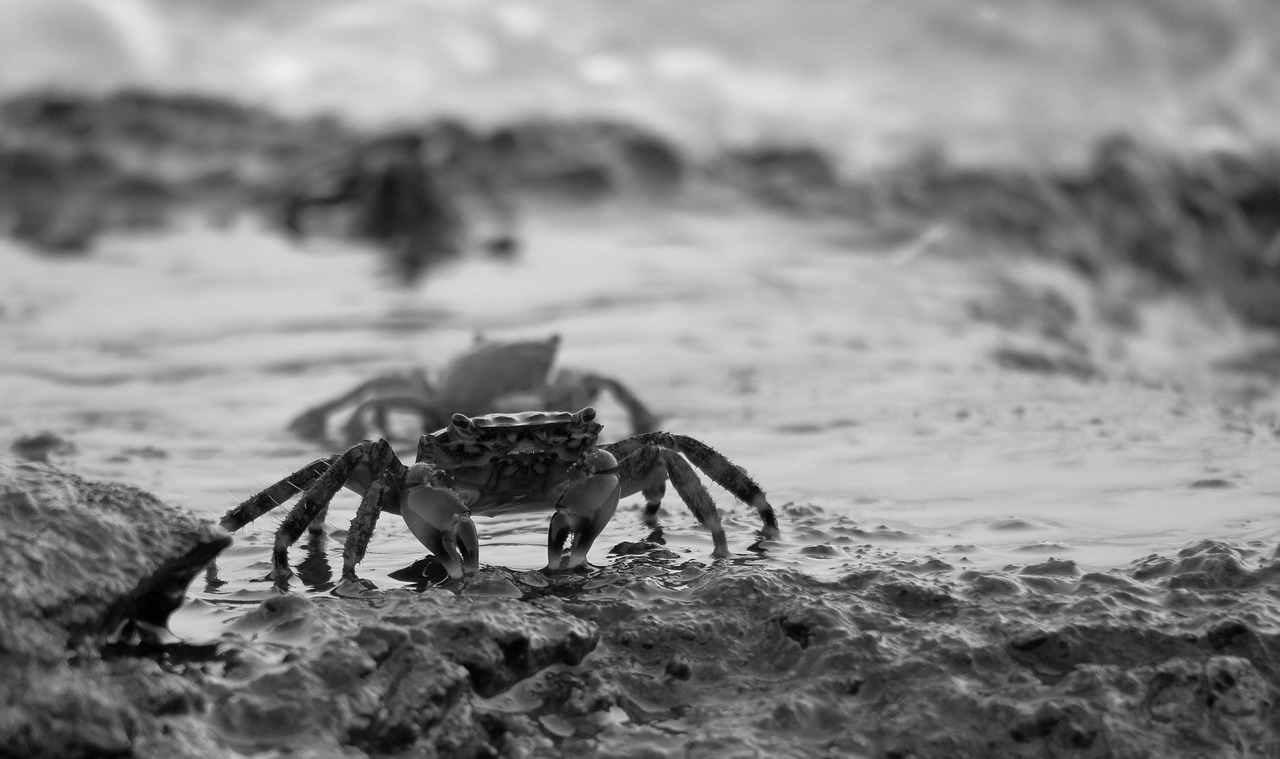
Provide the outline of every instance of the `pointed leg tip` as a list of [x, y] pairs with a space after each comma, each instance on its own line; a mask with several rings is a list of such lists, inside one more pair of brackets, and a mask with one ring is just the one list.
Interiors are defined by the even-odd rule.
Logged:
[[292, 569], [288, 565], [286, 561], [274, 561], [272, 569], [267, 576], [267, 579], [278, 581], [286, 581], [294, 576]]
[[378, 588], [372, 581], [352, 575], [345, 578], [333, 589], [332, 594], [339, 597], [357, 598], [364, 597], [378, 592]]

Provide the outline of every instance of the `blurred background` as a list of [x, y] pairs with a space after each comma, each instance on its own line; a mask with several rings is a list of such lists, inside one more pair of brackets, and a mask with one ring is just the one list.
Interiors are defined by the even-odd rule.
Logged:
[[1280, 9], [1270, 0], [1088, 0], [1007, 0], [879, 2], [872, 0], [811, 0], [798, 8], [777, 0], [710, 0], [693, 5], [665, 0], [608, 5], [582, 0], [463, 2], [455, 0], [284, 0], [205, 2], [198, 0], [3, 0], [0, 34], [0, 93], [52, 85], [98, 92], [123, 86], [218, 95], [292, 115], [332, 112], [364, 125], [452, 112], [489, 122], [544, 113], [622, 116], [662, 130], [702, 151], [768, 139], [810, 143], [829, 149], [847, 170], [856, 170], [935, 142], [962, 160], [1028, 158], [1054, 163], [1081, 159], [1098, 135], [1121, 130], [1164, 144], [1220, 147], [1275, 136], [1277, 121]]

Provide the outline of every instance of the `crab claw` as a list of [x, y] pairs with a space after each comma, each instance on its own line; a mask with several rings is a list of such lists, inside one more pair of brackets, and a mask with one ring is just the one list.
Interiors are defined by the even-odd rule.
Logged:
[[406, 476], [406, 500], [402, 507], [402, 515], [411, 532], [439, 560], [452, 580], [478, 571], [478, 536], [468, 508], [452, 489], [430, 485], [429, 467], [414, 464]]
[[587, 554], [595, 540], [613, 516], [619, 501], [621, 488], [617, 470], [617, 461], [610, 453], [597, 449], [584, 456], [579, 465], [588, 475], [571, 483], [558, 500], [549, 528], [547, 572], [560, 569], [565, 543], [571, 535], [573, 539], [567, 569], [574, 569], [585, 563]]

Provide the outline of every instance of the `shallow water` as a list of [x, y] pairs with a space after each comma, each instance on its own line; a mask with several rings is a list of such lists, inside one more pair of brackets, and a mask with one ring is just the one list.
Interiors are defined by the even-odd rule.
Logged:
[[[127, 481], [212, 518], [328, 449], [301, 442], [284, 430], [292, 415], [381, 371], [415, 365], [436, 367], [469, 344], [475, 329], [498, 338], [564, 336], [561, 365], [591, 368], [626, 381], [674, 430], [709, 442], [756, 476], [779, 511], [782, 540], [757, 545], [755, 512], [712, 486], [736, 561], [798, 569], [817, 579], [832, 579], [868, 562], [907, 566], [937, 558], [954, 568], [992, 570], [1062, 558], [1088, 572], [1126, 565], [1152, 553], [1168, 554], [1205, 537], [1270, 548], [1280, 541], [1280, 475], [1274, 466], [1280, 440], [1228, 399], [1229, 378], [1214, 372], [1212, 361], [1261, 340], [1207, 308], [1173, 300], [1138, 307], [1140, 330], [1120, 333], [1090, 319], [1088, 290], [1060, 271], [944, 247], [922, 256], [863, 240], [848, 230], [731, 208], [682, 211], [607, 205], [581, 214], [544, 214], [530, 219], [528, 254], [514, 265], [470, 260], [409, 291], [382, 282], [373, 252], [319, 239], [300, 249], [247, 223], [226, 232], [199, 227], [155, 238], [109, 237], [91, 259], [56, 261], [1, 243], [0, 444], [47, 429], [71, 441], [76, 449], [53, 459], [79, 475]], [[1097, 345], [1103, 378], [999, 369], [990, 356], [994, 348], [1047, 342], [977, 316], [973, 303], [997, 304], [1010, 281], [1054, 290], [1077, 302], [1076, 334]], [[270, 596], [269, 553], [281, 508], [242, 530], [218, 563], [218, 582], [196, 583], [172, 628], [189, 639], [215, 638], [254, 601]], [[484, 563], [529, 571], [545, 564], [545, 514], [478, 520]], [[327, 594], [341, 568], [341, 538], [358, 500], [347, 492], [334, 500], [327, 541], [294, 547], [295, 590]], [[383, 588], [402, 586], [389, 576], [426, 553], [397, 518], [382, 519], [360, 572]], [[668, 548], [709, 565], [711, 542], [672, 494], [664, 510]], [[626, 500], [590, 555], [594, 565], [608, 567], [610, 546], [644, 538], [637, 497]], [[605, 399], [599, 405], [608, 437], [627, 433], [622, 409]]]

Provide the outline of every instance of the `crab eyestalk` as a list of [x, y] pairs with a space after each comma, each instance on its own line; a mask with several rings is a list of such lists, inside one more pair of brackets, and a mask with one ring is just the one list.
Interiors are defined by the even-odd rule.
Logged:
[[470, 440], [476, 438], [476, 426], [474, 421], [466, 415], [461, 413], [454, 413], [451, 419], [450, 428], [452, 433], [457, 439]]
[[586, 563], [586, 557], [595, 540], [611, 519], [619, 502], [621, 491], [617, 459], [607, 451], [596, 449], [584, 455], [577, 466], [586, 476], [571, 483], [558, 500], [549, 528], [547, 571], [556, 571], [561, 567], [565, 543], [572, 535], [572, 545], [566, 569], [574, 569]]
[[467, 506], [453, 490], [439, 485], [438, 469], [428, 464], [419, 463], [410, 466], [405, 477], [406, 492], [402, 515], [411, 532], [439, 560], [452, 580], [478, 571], [478, 535]]

